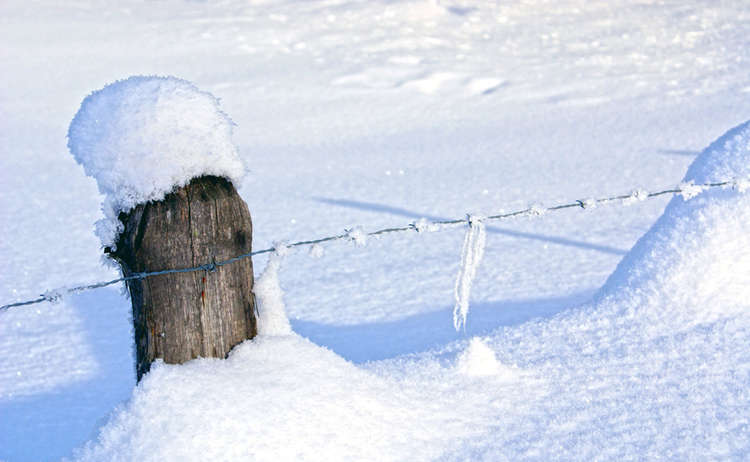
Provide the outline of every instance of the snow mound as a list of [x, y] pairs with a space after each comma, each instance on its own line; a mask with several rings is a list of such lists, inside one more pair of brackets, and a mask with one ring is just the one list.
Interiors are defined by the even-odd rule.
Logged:
[[512, 372], [506, 368], [498, 361], [494, 352], [482, 339], [473, 336], [464, 352], [459, 355], [458, 359], [457, 368], [463, 374], [474, 377], [495, 376], [504, 373], [504, 375], [512, 375]]
[[[620, 303], [626, 300], [642, 302], [659, 298], [664, 306], [681, 307], [669, 315], [691, 323], [708, 321], [718, 316], [729, 315], [743, 308], [750, 299], [750, 227], [750, 195], [738, 189], [728, 187], [705, 190], [690, 198], [675, 196], [667, 206], [664, 213], [654, 225], [636, 244], [610, 277], [599, 294], [601, 300], [611, 300]], [[689, 168], [683, 183], [703, 184], [750, 177], [750, 120], [732, 129], [705, 149]]]
[[[291, 461], [407, 460], [434, 461], [450, 444], [446, 434], [464, 436], [475, 431], [453, 416], [456, 410], [469, 415], [484, 415], [501, 407], [510, 409], [510, 399], [488, 408], [477, 388], [482, 385], [449, 370], [428, 366], [420, 371], [421, 384], [409, 380], [397, 384], [388, 373], [379, 374], [353, 365], [332, 352], [291, 333], [285, 336], [261, 336], [237, 346], [227, 359], [197, 359], [179, 366], [156, 363], [134, 391], [130, 401], [115, 411], [95, 442], [90, 442], [75, 452], [77, 461], [242, 461], [246, 460]], [[466, 386], [476, 399], [466, 398], [456, 404], [455, 395]], [[512, 387], [499, 382], [497, 388], [512, 394]]]
[[209, 93], [201, 91], [188, 81], [172, 77], [134, 76], [110, 84], [86, 97], [70, 125], [68, 133], [69, 150], [88, 175], [96, 179], [100, 192], [106, 196], [103, 208], [105, 219], [97, 224], [97, 232], [104, 246], [111, 246], [120, 232], [117, 216], [122, 211], [127, 211], [140, 203], [161, 199], [172, 190], [188, 183], [193, 178], [205, 175], [223, 176], [238, 185], [241, 181], [246, 170], [231, 139], [233, 123], [227, 115], [220, 110], [218, 100]]
[[[354, 449], [371, 445], [374, 450], [387, 450], [387, 442], [371, 439], [371, 434], [382, 435], [389, 426], [397, 424], [398, 406], [388, 402], [388, 393], [383, 399], [382, 384], [334, 354], [296, 336], [257, 337], [236, 347], [227, 360], [201, 359], [178, 366], [156, 363], [136, 389], [128, 406], [120, 410], [100, 435], [100, 445], [88, 445], [78, 455], [80, 461], [134, 461], [180, 460], [184, 461], [305, 460], [304, 450], [314, 451], [316, 460], [357, 459]], [[342, 425], [346, 426], [346, 432], [339, 431]]]
[[[455, 442], [471, 438], [495, 412], [511, 417], [526, 407], [515, 403], [519, 390], [533, 390], [535, 385], [485, 375], [482, 380], [459, 373], [431, 358], [372, 365], [372, 370], [353, 365], [334, 353], [294, 334], [257, 337], [236, 347], [227, 359], [199, 359], [177, 366], [156, 362], [135, 390], [129, 402], [119, 407], [100, 431], [98, 438], [76, 451], [75, 461], [223, 461], [256, 460], [291, 461], [339, 461], [362, 460], [395, 461], [433, 461], [449, 450]], [[499, 394], [489, 405], [483, 392], [488, 385]]]

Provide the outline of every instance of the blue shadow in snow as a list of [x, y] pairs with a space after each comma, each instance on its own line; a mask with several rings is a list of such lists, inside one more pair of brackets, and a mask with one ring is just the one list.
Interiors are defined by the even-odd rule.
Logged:
[[700, 153], [700, 151], [680, 149], [661, 149], [657, 151], [661, 154], [676, 155], [682, 156], [697, 157]]
[[590, 300], [595, 291], [587, 291], [565, 297], [481, 303], [472, 303], [469, 312], [465, 331], [456, 332], [453, 326], [452, 307], [444, 308], [438, 311], [415, 315], [401, 320], [378, 323], [339, 326], [292, 319], [291, 323], [294, 331], [315, 343], [329, 348], [346, 359], [355, 363], [392, 358], [403, 354], [416, 353], [443, 346], [452, 341], [471, 336], [488, 334], [499, 327], [518, 325], [534, 318], [547, 317]]
[[[625, 255], [627, 251], [617, 248], [609, 246], [595, 244], [566, 238], [535, 233], [530, 233], [503, 228], [496, 226], [486, 226], [487, 233], [491, 233], [500, 234], [518, 238], [542, 241], [558, 245], [567, 246], [617, 255]], [[420, 214], [400, 208], [381, 204], [366, 202], [343, 199], [338, 199], [315, 197], [315, 200], [327, 204], [390, 214], [415, 219], [425, 218], [431, 221], [443, 221], [447, 219], [438, 217]]]
[[93, 376], [52, 390], [0, 401], [0, 459], [10, 462], [58, 460], [71, 455], [73, 449], [96, 437], [99, 426], [104, 423], [114, 407], [130, 397], [135, 384], [135, 372], [131, 349], [133, 341], [129, 316], [130, 303], [115, 289], [110, 288], [68, 296], [64, 301], [77, 313], [94, 361], [98, 366]]

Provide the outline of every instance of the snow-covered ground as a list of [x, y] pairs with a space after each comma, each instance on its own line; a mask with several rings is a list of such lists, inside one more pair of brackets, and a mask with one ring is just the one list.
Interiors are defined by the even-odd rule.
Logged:
[[[159, 367], [135, 389], [128, 300], [117, 286], [0, 312], [0, 461], [58, 460], [91, 441], [76, 457], [91, 460], [157, 458], [169, 453], [173, 459], [345, 460], [696, 459], [746, 459], [750, 451], [750, 356], [747, 247], [748, 199], [732, 191], [713, 191], [685, 202], [680, 198], [599, 291], [632, 246], [661, 216], [669, 197], [487, 224], [486, 250], [474, 282], [465, 332], [453, 330], [453, 292], [464, 234], [461, 229], [369, 239], [365, 247], [335, 242], [317, 259], [301, 249], [285, 257], [278, 273], [294, 336], [267, 336], [238, 348], [229, 359]], [[250, 171], [239, 187], [254, 217], [254, 248], [339, 233], [359, 224], [365, 231], [417, 221], [487, 214], [678, 184], [699, 152], [732, 127], [750, 119], [750, 14], [745, 1], [515, 0], [502, 2], [402, 1], [258, 1], [66, 2], [5, 0], [0, 11], [0, 304], [37, 297], [40, 291], [117, 277], [116, 270], [103, 265], [94, 223], [102, 217], [98, 188], [67, 151], [66, 131], [83, 98], [108, 83], [136, 74], [176, 75], [215, 95], [235, 123], [233, 139]], [[701, 179], [731, 172], [747, 176], [747, 137], [728, 150], [713, 149], [691, 174]], [[263, 272], [265, 258], [256, 258], [256, 273]]]

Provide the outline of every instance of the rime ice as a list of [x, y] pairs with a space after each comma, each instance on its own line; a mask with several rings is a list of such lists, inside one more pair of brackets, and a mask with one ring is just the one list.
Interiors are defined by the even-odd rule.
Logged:
[[172, 77], [134, 76], [110, 84], [86, 97], [70, 125], [68, 133], [68, 146], [76, 161], [83, 166], [86, 174], [95, 178], [100, 192], [105, 195], [103, 207], [105, 219], [97, 223], [97, 233], [105, 246], [112, 245], [119, 231], [118, 212], [129, 210], [139, 203], [161, 199], [172, 190], [188, 183], [192, 178], [207, 175], [224, 176], [238, 186], [245, 174], [245, 168], [231, 139], [233, 122], [220, 110], [218, 100], [209, 93], [201, 91], [190, 82]]
[[461, 255], [461, 261], [454, 288], [454, 293], [455, 303], [453, 313], [453, 318], [454, 328], [458, 331], [463, 326], [465, 328], [469, 307], [471, 289], [478, 267], [481, 262], [484, 252], [486, 240], [486, 235], [485, 226], [480, 217], [472, 216], [468, 216], [469, 227], [466, 232]]

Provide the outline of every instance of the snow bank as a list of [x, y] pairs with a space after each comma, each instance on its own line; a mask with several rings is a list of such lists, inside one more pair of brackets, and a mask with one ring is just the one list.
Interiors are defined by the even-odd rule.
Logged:
[[[98, 442], [89, 444], [76, 453], [78, 461], [207, 461], [266, 460], [270, 461], [419, 460], [434, 460], [441, 452], [440, 442], [432, 441], [441, 431], [440, 424], [449, 429], [457, 425], [438, 421], [434, 417], [450, 415], [455, 409], [446, 403], [440, 403], [443, 411], [426, 413], [421, 409], [424, 398], [436, 396], [428, 390], [421, 400], [415, 387], [398, 387], [391, 381], [355, 366], [329, 351], [295, 335], [260, 336], [235, 348], [227, 360], [198, 359], [177, 367], [157, 362], [135, 390], [129, 403], [118, 410], [101, 432]], [[415, 451], [415, 458], [404, 456], [410, 451]]]
[[[179, 366], [156, 365], [136, 389], [130, 402], [116, 413], [95, 441], [78, 453], [79, 460], [559, 460], [635, 460], [664, 458], [674, 460], [746, 460], [750, 454], [750, 402], [747, 385], [750, 381], [750, 223], [750, 194], [731, 189], [700, 192], [689, 200], [676, 196], [661, 218], [624, 259], [594, 302], [555, 316], [501, 329], [481, 339], [455, 343], [441, 350], [356, 367], [331, 352], [293, 335], [261, 336], [238, 347], [227, 360], [202, 359]], [[745, 123], [709, 146], [690, 168], [685, 181], [705, 182], [750, 173], [750, 123]], [[267, 280], [274, 282], [272, 265]]]
[[118, 212], [129, 210], [139, 203], [161, 199], [175, 188], [187, 184], [192, 178], [207, 175], [223, 176], [239, 185], [245, 173], [245, 168], [231, 139], [233, 122], [220, 110], [218, 100], [209, 93], [201, 91], [189, 82], [172, 77], [134, 76], [127, 79], [110, 84], [86, 97], [70, 125], [68, 135], [68, 146], [76, 161], [82, 165], [86, 173], [96, 179], [100, 192], [106, 196], [103, 208], [105, 219], [97, 224], [97, 232], [104, 246], [113, 245], [119, 230]]
[[[683, 307], [670, 315], [689, 323], [702, 322], [743, 309], [750, 297], [750, 239], [747, 234], [750, 227], [750, 195], [736, 188], [709, 189], [692, 196], [677, 196], [673, 198], [660, 218], [620, 263], [599, 294], [599, 300], [642, 302], [657, 297], [663, 300], [665, 306]], [[684, 179], [684, 183], [700, 184], [750, 178], [750, 121], [732, 129], [705, 149], [690, 167]]]
[[[332, 352], [294, 334], [257, 337], [236, 347], [226, 360], [198, 359], [179, 366], [156, 363], [134, 391], [131, 400], [117, 410], [101, 430], [97, 441], [91, 442], [76, 452], [77, 461], [237, 461], [244, 460], [293, 461], [339, 461], [362, 460], [397, 461], [433, 461], [448, 449], [453, 441], [468, 438], [478, 430], [456, 415], [477, 417], [486, 420], [495, 412], [513, 415], [518, 384], [506, 376], [497, 378], [490, 376], [502, 370], [502, 366], [487, 367], [488, 347], [483, 345], [470, 354], [481, 371], [472, 369], [470, 377], [453, 367], [443, 367], [431, 358], [418, 364], [397, 364], [396, 369], [370, 370], [353, 365]], [[505, 395], [488, 406], [482, 391], [487, 386]]]

